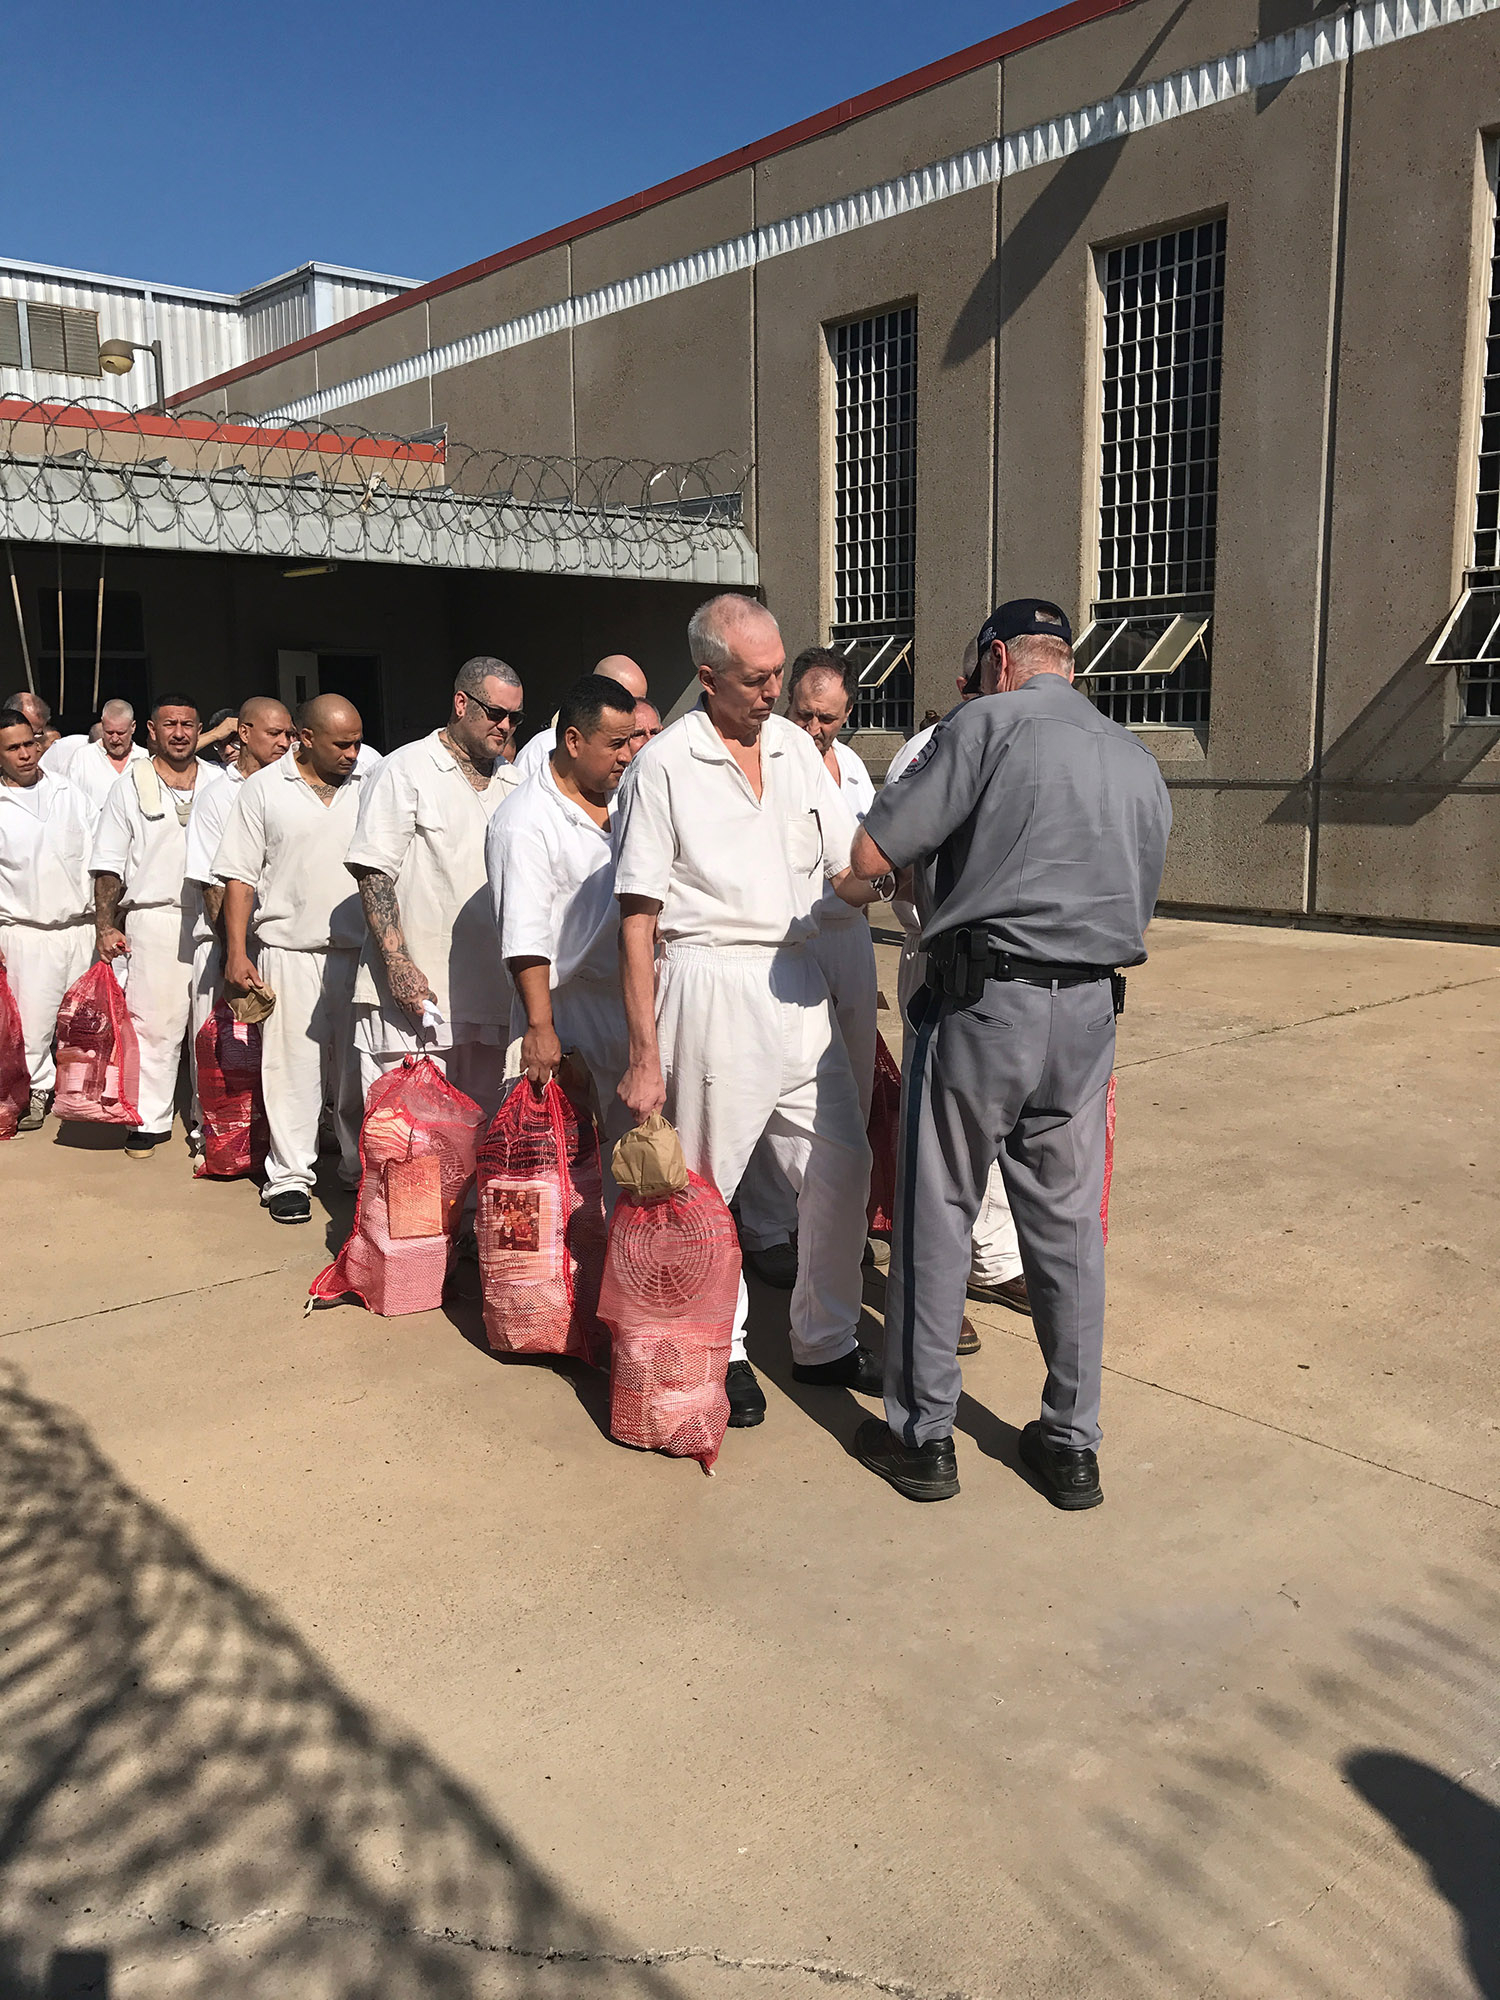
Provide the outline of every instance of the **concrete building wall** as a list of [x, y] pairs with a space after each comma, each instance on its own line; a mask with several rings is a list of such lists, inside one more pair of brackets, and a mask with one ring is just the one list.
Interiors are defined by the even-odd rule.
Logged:
[[[1164, 899], [1201, 908], [1500, 927], [1500, 731], [1459, 722], [1456, 678], [1423, 662], [1462, 584], [1472, 499], [1480, 294], [1491, 208], [1483, 142], [1500, 131], [1500, 10], [1467, 19], [1337, 8], [1316, 0], [1140, 0], [1017, 45], [686, 190], [316, 347], [316, 382], [327, 385], [680, 259], [1186, 71], [1195, 109], [1175, 102], [1161, 122], [857, 227], [831, 223], [819, 241], [336, 412], [394, 430], [447, 421], [458, 441], [546, 453], [687, 459], [722, 450], [755, 461], [746, 503], [767, 596], [793, 649], [827, 636], [832, 584], [830, 324], [915, 302], [918, 318], [916, 713], [947, 707], [963, 644], [998, 595], [1053, 594], [1085, 620], [1096, 589], [1101, 250], [1194, 221], [1225, 218], [1226, 279], [1211, 725], [1143, 731], [1172, 786], [1176, 819]], [[1301, 28], [1343, 32], [1353, 18], [1360, 35], [1402, 34], [1332, 62], [1305, 40], [1303, 71], [1224, 97], [1225, 59]], [[301, 357], [233, 385], [235, 406], [273, 408], [306, 380]]]

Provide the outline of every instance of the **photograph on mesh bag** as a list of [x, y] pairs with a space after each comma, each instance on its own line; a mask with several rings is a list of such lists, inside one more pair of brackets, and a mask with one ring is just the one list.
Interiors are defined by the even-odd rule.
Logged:
[[565, 1252], [564, 1232], [557, 1184], [539, 1179], [522, 1182], [488, 1181], [481, 1190], [476, 1233], [487, 1277], [514, 1283], [547, 1283], [559, 1277]]
[[385, 1168], [385, 1190], [388, 1234], [394, 1241], [443, 1236], [446, 1222], [441, 1163], [436, 1154], [388, 1162]]

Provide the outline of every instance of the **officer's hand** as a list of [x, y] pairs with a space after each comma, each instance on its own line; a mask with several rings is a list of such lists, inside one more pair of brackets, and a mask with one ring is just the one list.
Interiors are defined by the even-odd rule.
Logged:
[[631, 1063], [619, 1085], [618, 1096], [639, 1125], [663, 1110], [666, 1093], [659, 1059], [648, 1059]]

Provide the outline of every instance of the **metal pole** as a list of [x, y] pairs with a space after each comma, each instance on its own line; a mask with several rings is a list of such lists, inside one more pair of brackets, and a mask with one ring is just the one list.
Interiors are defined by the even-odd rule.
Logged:
[[57, 582], [57, 614], [59, 653], [59, 672], [57, 714], [59, 726], [65, 705], [66, 687], [66, 665], [63, 596], [61, 549], [59, 545], [56, 552]]
[[104, 608], [106, 549], [101, 543], [96, 608], [96, 625], [92, 703], [91, 712], [97, 714], [99, 705], [102, 644], [102, 625]]
[[154, 413], [165, 417], [167, 413], [165, 391], [165, 381], [162, 342], [156, 338], [149, 345], [154, 362], [157, 398], [152, 408]]
[[12, 594], [19, 638], [21, 647], [28, 691], [35, 693], [35, 682], [26, 634], [21, 598], [15, 570], [12, 544], [7, 543], [7, 554]]

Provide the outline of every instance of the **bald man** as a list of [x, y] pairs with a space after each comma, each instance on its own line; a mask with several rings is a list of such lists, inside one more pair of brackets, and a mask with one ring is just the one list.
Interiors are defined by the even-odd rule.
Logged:
[[[224, 891], [227, 987], [234, 993], [269, 985], [277, 1002], [262, 1027], [262, 1086], [271, 1139], [262, 1203], [278, 1224], [310, 1221], [322, 1107], [331, 1101], [343, 1183], [352, 1189], [359, 1180], [360, 1084], [353, 1038], [353, 991], [365, 926], [359, 894], [344, 862], [354, 834], [365, 780], [357, 769], [363, 729], [358, 711], [343, 696], [316, 696], [299, 710], [296, 743], [279, 761], [255, 772], [239, 786], [213, 866]], [[250, 957], [247, 929], [256, 905], [257, 961]]]
[[242, 704], [236, 719], [234, 737], [239, 749], [233, 762], [205, 761], [211, 769], [221, 770], [228, 783], [199, 789], [188, 820], [185, 879], [200, 890], [202, 909], [195, 924], [191, 1030], [196, 1084], [196, 1036], [223, 996], [224, 940], [222, 913], [224, 886], [212, 869], [226, 823], [244, 780], [286, 754], [294, 735], [292, 717], [284, 704], [274, 697], [254, 696]]
[[147, 757], [147, 751], [134, 740], [136, 719], [132, 704], [120, 699], [110, 699], [101, 709], [98, 741], [83, 737], [63, 737], [43, 755], [43, 767], [54, 775], [62, 776], [85, 796], [93, 812], [97, 815], [116, 780], [134, 763]]
[[[610, 654], [601, 659], [593, 669], [594, 675], [611, 680], [627, 690], [637, 702], [646, 702], [648, 686], [645, 674], [634, 660], [624, 654]], [[522, 781], [535, 776], [549, 760], [557, 744], [556, 715], [552, 723], [531, 738], [516, 758], [515, 768]]]

